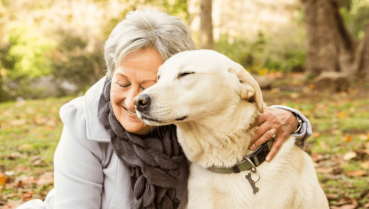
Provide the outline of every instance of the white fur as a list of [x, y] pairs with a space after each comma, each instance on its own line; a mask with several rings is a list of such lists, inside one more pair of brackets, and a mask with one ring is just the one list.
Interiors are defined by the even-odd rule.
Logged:
[[[143, 120], [150, 125], [164, 125], [174, 123], [177, 127], [178, 139], [187, 157], [191, 161], [188, 187], [189, 191], [189, 199], [188, 208], [192, 209], [239, 208], [286, 208], [307, 209], [316, 208], [320, 209], [329, 208], [327, 200], [320, 186], [310, 157], [303, 151], [295, 145], [295, 138], [291, 135], [270, 163], [265, 162], [258, 166], [257, 170], [261, 177], [260, 181], [255, 185], [260, 188], [258, 194], [253, 194], [252, 188], [245, 177], [250, 171], [244, 171], [237, 174], [220, 174], [209, 172], [206, 168], [214, 165], [232, 167], [247, 154], [251, 153], [248, 147], [255, 129], [248, 129], [259, 113], [263, 111], [261, 91], [254, 79], [240, 66], [221, 54], [208, 50], [200, 50], [179, 53], [168, 60], [160, 67], [158, 74], [160, 78], [157, 84], [141, 93], [149, 95], [152, 100], [150, 112], [137, 112], [139, 117], [145, 116], [155, 120]], [[180, 77], [181, 72], [191, 72], [192, 74]], [[188, 117], [180, 122], [176, 120], [186, 115]], [[253, 178], [258, 178], [253, 173]]]

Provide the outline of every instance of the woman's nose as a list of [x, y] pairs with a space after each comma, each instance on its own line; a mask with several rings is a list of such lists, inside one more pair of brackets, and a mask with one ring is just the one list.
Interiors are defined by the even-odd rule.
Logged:
[[128, 95], [125, 100], [125, 104], [128, 109], [133, 110], [135, 109], [134, 98], [140, 93], [138, 87], [137, 89], [135, 88], [131, 88]]

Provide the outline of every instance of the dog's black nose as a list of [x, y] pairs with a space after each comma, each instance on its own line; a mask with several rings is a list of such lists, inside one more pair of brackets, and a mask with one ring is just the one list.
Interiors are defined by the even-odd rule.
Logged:
[[134, 103], [136, 107], [136, 108], [138, 111], [142, 111], [147, 110], [150, 106], [151, 100], [150, 96], [146, 94], [142, 94], [141, 96], [141, 94], [137, 96], [134, 99]]

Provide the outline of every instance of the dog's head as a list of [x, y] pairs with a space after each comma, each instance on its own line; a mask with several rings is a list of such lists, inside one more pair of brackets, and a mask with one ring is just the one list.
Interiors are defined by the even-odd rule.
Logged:
[[157, 84], [147, 89], [134, 98], [137, 114], [141, 120], [148, 124], [153, 126], [173, 124], [185, 121], [198, 120], [202, 118], [218, 115], [223, 112], [235, 109], [241, 100], [246, 100], [250, 102], [255, 102], [259, 111], [263, 113], [263, 103], [261, 91], [258, 84], [246, 70], [240, 65], [234, 62], [225, 56], [214, 51], [208, 50], [198, 50], [182, 52], [173, 56], [169, 59], [159, 68]]

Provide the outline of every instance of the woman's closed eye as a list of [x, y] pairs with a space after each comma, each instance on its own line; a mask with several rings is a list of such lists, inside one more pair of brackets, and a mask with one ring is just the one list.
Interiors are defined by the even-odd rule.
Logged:
[[180, 74], [176, 77], [179, 79], [188, 75], [196, 73], [194, 72], [181, 72], [183, 73], [178, 73]]
[[[129, 87], [130, 86], [132, 85], [130, 83], [128, 84], [117, 83], [120, 87], [125, 88]], [[145, 90], [146, 88], [142, 86], [140, 86], [140, 89]]]
[[125, 88], [130, 86], [132, 84], [128, 83], [130, 84], [117, 83], [119, 82], [116, 83], [121, 87]]

